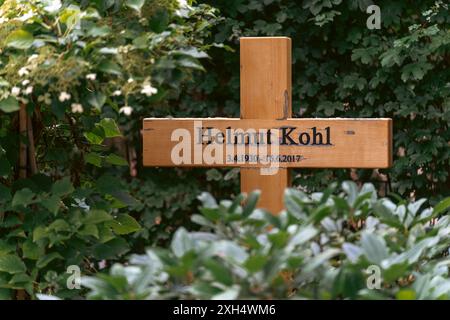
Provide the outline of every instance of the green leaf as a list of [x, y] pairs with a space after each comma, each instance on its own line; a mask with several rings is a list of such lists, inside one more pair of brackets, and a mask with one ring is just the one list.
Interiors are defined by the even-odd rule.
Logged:
[[254, 273], [259, 271], [264, 267], [268, 260], [268, 257], [263, 255], [253, 255], [248, 258], [244, 264], [245, 267], [249, 272]]
[[92, 144], [96, 145], [100, 145], [104, 140], [105, 136], [105, 134], [102, 128], [100, 127], [95, 127], [92, 131], [86, 132], [85, 131], [84, 135], [88, 141]]
[[62, 260], [64, 259], [59, 253], [55, 252], [48, 254], [39, 258], [39, 259], [36, 264], [37, 268], [41, 269], [47, 266], [52, 261], [57, 259]]
[[129, 247], [126, 241], [122, 238], [115, 238], [105, 243], [94, 245], [93, 250], [94, 256], [98, 259], [116, 259], [117, 257], [122, 255], [129, 251]]
[[109, 118], [105, 118], [100, 121], [100, 126], [103, 128], [105, 135], [106, 138], [119, 137], [123, 136], [122, 135], [116, 123], [113, 119]]
[[0, 256], [0, 271], [5, 272], [12, 274], [25, 272], [26, 271], [26, 267], [22, 260], [16, 255], [11, 254], [7, 254], [7, 255]]
[[111, 215], [106, 212], [102, 210], [92, 209], [86, 215], [82, 221], [85, 224], [97, 224], [103, 222], [112, 220], [113, 218]]
[[106, 101], [106, 97], [103, 93], [99, 91], [100, 92], [94, 92], [90, 93], [87, 99], [88, 103], [92, 106], [98, 110], [101, 110], [102, 106], [104, 105]]
[[9, 243], [4, 240], [0, 240], [0, 256], [11, 252], [14, 252], [16, 249], [15, 245]]
[[63, 179], [56, 181], [53, 185], [51, 189], [52, 194], [60, 197], [65, 196], [72, 193], [74, 190], [74, 188], [70, 180], [70, 177], [64, 177]]
[[47, 237], [48, 235], [46, 231], [46, 228], [42, 226], [38, 226], [33, 232], [33, 241], [35, 242], [39, 241], [39, 240]]
[[8, 35], [5, 41], [6, 45], [17, 49], [27, 49], [31, 47], [33, 43], [34, 39], [32, 34], [24, 30], [20, 29], [12, 32]]
[[185, 228], [181, 227], [175, 232], [171, 244], [171, 248], [176, 257], [182, 257], [186, 253], [194, 248], [194, 245], [188, 233]]
[[25, 273], [17, 273], [16, 275], [15, 273], [9, 282], [9, 284], [11, 284], [14, 289], [20, 289], [24, 287], [24, 285], [31, 283], [32, 281], [31, 277]]
[[78, 232], [79, 235], [86, 236], [92, 236], [98, 239], [99, 237], [99, 232], [98, 227], [94, 224], [89, 224], [79, 231]]
[[12, 293], [13, 291], [9, 289], [4, 288], [0, 288], [0, 300], [11, 300], [12, 298]]
[[111, 28], [105, 25], [101, 26], [94, 26], [89, 28], [87, 34], [88, 36], [95, 37], [102, 37], [107, 35], [110, 34], [111, 30]]
[[[3, 176], [8, 176], [11, 172], [11, 164], [4, 156], [3, 158], [0, 154], [0, 177]], [[1, 190], [0, 192], [0, 200], [1, 198]]]
[[55, 195], [53, 195], [48, 198], [42, 200], [41, 203], [45, 208], [55, 215], [58, 213], [58, 208], [59, 210], [61, 200], [59, 196]]
[[114, 154], [111, 154], [107, 156], [106, 159], [107, 162], [113, 165], [122, 166], [128, 166], [128, 162], [123, 158]]
[[15, 97], [11, 96], [9, 96], [9, 97], [0, 101], [0, 110], [7, 113], [18, 111], [20, 108], [18, 101]]
[[25, 206], [25, 207], [33, 202], [34, 195], [35, 195], [30, 189], [26, 188], [20, 190], [15, 193], [12, 202], [12, 206], [15, 207], [20, 205]]
[[[85, 161], [97, 167], [101, 167], [102, 165], [102, 156], [97, 153], [93, 152], [89, 152], [85, 157]], [[97, 141], [94, 142], [98, 142], [98, 139]], [[93, 142], [91, 141], [90, 141], [91, 143]], [[103, 139], [102, 140], [103, 142]]]
[[99, 64], [98, 69], [103, 72], [106, 73], [119, 76], [122, 75], [122, 71], [119, 65], [116, 63], [110, 60], [104, 60]]
[[104, 193], [112, 194], [118, 191], [122, 191], [123, 190], [123, 186], [122, 185], [121, 180], [108, 174], [105, 174], [100, 177], [97, 181], [96, 186], [99, 192]]
[[167, 29], [168, 25], [170, 22], [170, 16], [168, 12], [169, 11], [162, 9], [164, 10], [157, 10], [157, 12], [153, 15], [149, 21], [149, 25], [150, 29], [156, 33], [161, 33]]
[[126, 0], [125, 3], [125, 5], [131, 8], [140, 13], [141, 9], [143, 6], [145, 2], [145, 0]]
[[448, 197], [441, 201], [436, 205], [435, 206], [433, 210], [433, 216], [436, 216], [440, 214], [449, 208], [450, 208], [450, 197]]
[[228, 286], [233, 284], [233, 279], [230, 270], [227, 269], [227, 267], [213, 259], [208, 259], [204, 261], [205, 268], [209, 270], [212, 274], [215, 279], [215, 280]]
[[259, 190], [257, 190], [252, 192], [251, 192], [247, 199], [245, 205], [243, 209], [243, 214], [242, 212], [243, 217], [247, 217], [253, 212], [255, 208], [261, 193]]
[[53, 222], [47, 227], [47, 230], [51, 231], [52, 230], [59, 232], [70, 231], [71, 229], [71, 227], [66, 220], [62, 219], [58, 219]]
[[36, 260], [40, 258], [44, 253], [44, 249], [40, 247], [36, 244], [31, 241], [32, 240], [28, 240], [26, 241], [25, 241], [22, 247], [23, 255], [24, 258], [27, 258], [32, 260]]
[[134, 232], [135, 232], [141, 229], [141, 227], [137, 221], [132, 217], [126, 214], [124, 214], [119, 216], [114, 220], [109, 221], [108, 224], [116, 234], [122, 235], [127, 234]]
[[381, 265], [381, 262], [389, 256], [387, 247], [385, 242], [383, 238], [377, 235], [370, 233], [364, 232], [362, 236], [361, 243], [362, 248], [364, 253], [366, 257], [369, 261], [378, 265]]

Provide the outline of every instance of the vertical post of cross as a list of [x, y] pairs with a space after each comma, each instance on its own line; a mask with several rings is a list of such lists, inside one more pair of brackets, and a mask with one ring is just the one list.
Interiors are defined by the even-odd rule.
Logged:
[[[240, 41], [240, 77], [241, 119], [285, 119], [292, 116], [291, 74], [291, 39], [286, 37], [242, 37]], [[241, 168], [241, 191], [248, 193], [256, 189], [261, 190], [261, 197], [258, 206], [269, 210], [275, 214], [280, 212], [283, 208], [283, 199], [284, 189], [290, 185], [289, 169], [280, 168], [275, 175], [261, 175], [258, 168]]]

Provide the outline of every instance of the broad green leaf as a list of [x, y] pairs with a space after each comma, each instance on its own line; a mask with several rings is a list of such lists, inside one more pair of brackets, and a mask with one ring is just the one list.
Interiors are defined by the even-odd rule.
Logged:
[[108, 222], [108, 224], [116, 234], [122, 235], [127, 234], [134, 232], [135, 232], [141, 229], [141, 227], [137, 221], [132, 217], [126, 214], [121, 214], [123, 215], [120, 215], [115, 219]]
[[16, 98], [12, 96], [9, 96], [9, 97], [0, 101], [0, 110], [7, 113], [18, 111], [20, 108], [19, 104]]
[[99, 145], [103, 142], [105, 137], [104, 135], [104, 131], [100, 128], [96, 127], [98, 128], [96, 128], [89, 132], [85, 132], [84, 135], [89, 142], [90, 143], [95, 145]]
[[65, 259], [59, 254], [60, 253], [55, 252], [45, 255], [38, 259], [38, 260], [36, 263], [37, 268], [41, 269], [47, 266], [52, 261], [57, 259], [61, 260]]
[[122, 238], [116, 238], [104, 243], [95, 245], [93, 248], [93, 252], [96, 259], [116, 259], [129, 251], [129, 246], [126, 241]]
[[20, 190], [15, 193], [12, 202], [12, 206], [15, 207], [20, 205], [25, 207], [33, 202], [33, 199], [35, 195], [30, 189], [26, 188]]
[[140, 13], [141, 9], [143, 6], [145, 2], [145, 0], [126, 0], [125, 3], [125, 5], [131, 8]]
[[78, 231], [78, 234], [84, 236], [92, 236], [98, 239], [99, 237], [99, 232], [98, 227], [94, 224], [87, 224], [89, 225], [85, 225], [82, 229]]
[[103, 222], [108, 221], [113, 219], [113, 217], [105, 211], [101, 210], [93, 209], [88, 212], [82, 221], [85, 224], [97, 224]]
[[249, 272], [254, 273], [259, 271], [264, 267], [268, 260], [268, 256], [262, 255], [253, 255], [248, 258], [244, 264], [245, 267]]
[[436, 216], [440, 214], [449, 208], [450, 208], [450, 197], [448, 197], [446, 198], [437, 204], [434, 208], [433, 212], [433, 216]]
[[44, 249], [39, 246], [35, 243], [30, 240], [26, 240], [28, 241], [25, 241], [22, 247], [23, 255], [24, 258], [27, 258], [32, 260], [36, 260], [40, 258], [44, 253]]
[[122, 135], [116, 123], [113, 119], [109, 118], [105, 118], [100, 121], [99, 125], [103, 128], [105, 135], [106, 138], [119, 137], [123, 136]]
[[110, 34], [111, 30], [111, 28], [106, 25], [102, 25], [104, 26], [93, 26], [88, 29], [87, 35], [93, 37], [102, 37]]
[[33, 232], [33, 242], [36, 242], [42, 239], [47, 237], [48, 235], [48, 234], [45, 227], [41, 226], [39, 226], [35, 228]]
[[[85, 157], [85, 161], [97, 167], [101, 167], [102, 165], [102, 157], [100, 154], [93, 152], [89, 152]], [[99, 142], [99, 140], [95, 140], [94, 142]], [[93, 138], [93, 136], [88, 136], [91, 138]], [[102, 141], [104, 140], [102, 139], [101, 139]], [[91, 143], [93, 142], [91, 141], [90, 141]]]
[[48, 198], [42, 200], [41, 203], [42, 205], [52, 213], [55, 215], [56, 215], [60, 206], [61, 199], [57, 195], [53, 195]]
[[110, 60], [103, 60], [98, 67], [99, 70], [106, 73], [115, 75], [119, 76], [122, 75], [122, 71], [119, 65], [116, 63]]
[[25, 272], [26, 271], [26, 267], [22, 260], [16, 255], [11, 254], [8, 254], [0, 256], [0, 271], [2, 272], [6, 272], [12, 274]]
[[5, 41], [6, 45], [17, 49], [27, 49], [31, 47], [33, 43], [34, 39], [32, 34], [24, 30], [20, 29], [19, 29], [10, 33], [7, 37]]
[[90, 93], [87, 99], [88, 103], [92, 106], [98, 110], [101, 110], [102, 106], [104, 105], [106, 101], [106, 97], [103, 93], [99, 91], [100, 92], [94, 92]]
[[53, 184], [51, 190], [52, 194], [58, 196], [62, 197], [72, 193], [74, 190], [74, 188], [70, 180], [70, 177], [64, 177], [64, 178], [57, 181]]
[[13, 290], [4, 288], [0, 288], [0, 300], [11, 300], [13, 295]]
[[67, 221], [63, 219], [57, 219], [51, 223], [47, 228], [48, 231], [52, 230], [56, 232], [60, 232], [69, 231], [71, 230], [71, 227]]
[[0, 240], [0, 256], [8, 253], [13, 252], [16, 250], [16, 246], [13, 244], [9, 243], [5, 240]]
[[156, 33], [160, 33], [164, 32], [167, 28], [169, 23], [170, 23], [170, 16], [167, 10], [161, 9], [163, 10], [157, 10], [157, 11], [151, 18], [149, 22], [149, 26], [152, 31]]
[[123, 158], [114, 154], [111, 154], [107, 156], [105, 160], [109, 163], [113, 165], [122, 166], [128, 166], [128, 162]]
[[380, 236], [372, 233], [364, 232], [362, 235], [361, 244], [364, 254], [369, 261], [380, 266], [381, 262], [389, 256], [388, 250], [384, 239]]
[[206, 259], [204, 263], [207, 270], [209, 270], [212, 274], [214, 276], [215, 280], [228, 286], [233, 284], [233, 280], [232, 275], [229, 269], [221, 263], [213, 259]]
[[11, 192], [9, 188], [8, 188], [2, 184], [0, 184], [0, 203], [9, 201], [11, 198]]

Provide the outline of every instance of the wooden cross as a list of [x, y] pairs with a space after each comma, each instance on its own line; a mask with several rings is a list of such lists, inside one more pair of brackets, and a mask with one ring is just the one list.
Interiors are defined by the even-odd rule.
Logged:
[[[324, 119], [292, 119], [291, 66], [291, 39], [286, 37], [245, 37], [240, 39], [240, 77], [241, 118], [146, 118], [143, 122], [143, 165], [148, 166], [170, 166], [241, 167], [241, 192], [248, 192], [258, 189], [262, 192], [258, 206], [276, 213], [282, 210], [284, 189], [290, 186], [289, 168], [299, 167], [306, 168], [386, 168], [392, 165], [392, 120], [387, 118], [369, 119], [340, 118]], [[230, 159], [226, 152], [222, 155], [214, 146], [226, 148], [228, 146], [237, 147], [239, 143], [245, 147], [244, 157], [235, 156]], [[276, 154], [269, 152], [268, 156], [256, 154], [251, 147], [278, 147]], [[261, 168], [269, 168], [269, 162], [278, 166], [272, 175], [262, 175]], [[211, 157], [224, 160], [214, 162]], [[186, 142], [193, 142], [189, 146], [184, 147]], [[268, 162], [258, 162], [263, 158]]]

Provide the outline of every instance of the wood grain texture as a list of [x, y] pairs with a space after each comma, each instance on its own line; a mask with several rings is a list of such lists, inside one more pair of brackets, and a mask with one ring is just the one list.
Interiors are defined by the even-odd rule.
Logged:
[[[251, 137], [252, 144], [256, 142], [254, 133], [265, 131], [279, 132], [279, 151], [267, 146], [267, 153], [274, 155], [277, 151], [282, 156], [302, 156], [293, 161], [283, 160], [278, 164], [283, 168], [388, 168], [392, 162], [391, 142], [392, 138], [392, 119], [351, 119], [347, 118], [325, 119], [290, 118], [285, 120], [276, 120], [224, 118], [163, 119], [159, 118], [146, 118], [144, 122], [144, 143], [143, 148], [144, 166], [230, 167], [259, 168], [269, 166], [262, 163], [227, 163], [226, 154], [226, 144], [230, 143], [234, 148], [234, 155], [238, 151], [233, 142], [242, 142], [242, 132], [246, 138]], [[172, 151], [181, 141], [188, 142], [190, 146], [190, 159], [184, 163], [174, 163], [171, 157]], [[217, 163], [205, 163], [204, 158], [209, 141], [215, 141], [223, 150], [222, 160]], [[181, 129], [189, 136], [172, 138], [172, 134]], [[257, 135], [260, 143], [267, 143], [267, 134]], [[201, 150], [200, 162], [195, 163], [195, 150]], [[245, 154], [256, 154], [260, 151], [250, 150], [247, 143]], [[216, 135], [219, 131], [223, 136], [223, 140], [216, 140]], [[218, 130], [215, 134], [209, 134], [207, 128]], [[271, 141], [273, 145], [277, 144], [273, 134]], [[282, 145], [283, 141], [289, 145]], [[283, 129], [286, 134], [282, 134]]]
[[[292, 68], [291, 55], [291, 39], [286, 37], [242, 37], [240, 41], [240, 73], [241, 119], [285, 119], [292, 116], [292, 77], [291, 72]], [[275, 175], [265, 176], [261, 175], [259, 170], [248, 168], [241, 168], [241, 191], [248, 193], [256, 189], [262, 191], [258, 206], [265, 208], [274, 213], [280, 212], [283, 208], [284, 189], [290, 186], [290, 172], [286, 169], [280, 169]]]
[[291, 39], [286, 37], [244, 37], [240, 39], [240, 65], [241, 71], [240, 75], [241, 119], [285, 119], [292, 116], [291, 99]]

